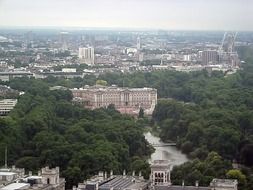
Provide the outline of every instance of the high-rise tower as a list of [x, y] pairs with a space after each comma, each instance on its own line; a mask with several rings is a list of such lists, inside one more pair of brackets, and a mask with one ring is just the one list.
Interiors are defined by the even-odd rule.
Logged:
[[59, 37], [60, 39], [59, 40], [62, 51], [63, 49], [64, 51], [68, 49], [69, 34], [68, 32], [61, 32]]
[[94, 64], [95, 58], [94, 53], [94, 49], [93, 47], [90, 47], [86, 48], [79, 48], [79, 59], [85, 63], [88, 64]]
[[137, 38], [137, 50], [140, 50], [141, 48], [141, 40], [139, 36]]

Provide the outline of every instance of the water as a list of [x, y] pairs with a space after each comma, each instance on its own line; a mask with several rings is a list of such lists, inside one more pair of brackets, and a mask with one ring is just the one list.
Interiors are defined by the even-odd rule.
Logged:
[[[169, 160], [171, 164], [172, 167], [176, 165], [179, 165], [184, 163], [188, 161], [189, 160], [186, 156], [185, 154], [184, 154], [174, 146], [166, 146], [164, 147], [153, 147], [155, 148], [155, 152], [152, 154], [150, 159], [149, 162], [151, 162], [155, 160]], [[146, 139], [151, 145], [154, 144], [162, 145], [164, 144], [160, 139], [160, 138], [153, 135], [149, 132], [145, 133], [144, 134], [144, 135]]]

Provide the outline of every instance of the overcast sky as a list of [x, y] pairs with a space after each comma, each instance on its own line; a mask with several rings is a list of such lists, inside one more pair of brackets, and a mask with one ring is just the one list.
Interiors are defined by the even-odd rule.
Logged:
[[125, 28], [169, 29], [170, 30], [184, 29], [189, 30], [253, 30], [253, 0], [0, 0], [0, 26], [59, 26], [82, 27], [102, 27]]

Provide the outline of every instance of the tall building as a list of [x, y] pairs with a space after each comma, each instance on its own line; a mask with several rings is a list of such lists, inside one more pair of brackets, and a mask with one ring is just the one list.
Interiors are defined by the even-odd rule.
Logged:
[[218, 52], [215, 50], [206, 50], [202, 52], [201, 56], [202, 64], [204, 65], [213, 64], [217, 64], [218, 62]]
[[94, 64], [95, 60], [94, 49], [93, 47], [88, 47], [86, 48], [79, 48], [79, 59], [83, 62], [87, 64]]
[[137, 37], [137, 50], [140, 50], [141, 48], [141, 41], [140, 37]]
[[183, 58], [184, 56], [183, 60], [189, 62], [187, 61], [191, 61], [191, 55], [187, 54], [189, 55], [184, 55]]
[[138, 54], [138, 61], [141, 62], [144, 60], [144, 53], [140, 52]]
[[33, 43], [34, 35], [32, 31], [28, 31], [30, 32], [26, 32], [24, 35], [24, 41], [22, 45], [23, 48], [25, 49], [33, 46]]
[[61, 49], [65, 51], [66, 50], [68, 50], [68, 45], [69, 37], [69, 33], [67, 32], [61, 32], [59, 37], [60, 37], [59, 41], [60, 40]]
[[157, 103], [157, 90], [152, 88], [120, 88], [116, 86], [107, 87], [101, 86], [95, 85], [97, 86], [85, 86], [84, 88], [76, 89], [71, 89], [73, 96], [73, 101], [83, 105], [83, 106], [87, 108], [94, 109], [102, 107], [107, 107], [112, 104], [114, 105], [116, 109], [122, 113], [132, 114], [134, 115], [139, 113], [140, 108], [144, 109], [144, 111], [147, 115], [151, 115]]

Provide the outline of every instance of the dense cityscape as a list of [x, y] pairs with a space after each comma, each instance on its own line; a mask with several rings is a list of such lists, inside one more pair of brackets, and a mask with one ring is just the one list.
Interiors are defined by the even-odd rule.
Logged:
[[[153, 31], [141, 32], [121, 31], [86, 31], [82, 32], [72, 31], [67, 32], [49, 31], [38, 31], [38, 33], [32, 31], [24, 32], [10, 31], [6, 30], [0, 38], [1, 44], [1, 71], [0, 76], [3, 81], [8, 81], [10, 77], [26, 76], [38, 78], [45, 78], [49, 76], [70, 78], [77, 77], [82, 77], [92, 74], [97, 76], [103, 73], [112, 72], [132, 73], [140, 71], [143, 72], [151, 72], [157, 70], [172, 70], [185, 72], [198, 71], [206, 69], [211, 71], [216, 70], [228, 73], [232, 73], [239, 69], [241, 63], [235, 49], [235, 45], [246, 45], [252, 43], [251, 34], [243, 33], [238, 36], [236, 32], [215, 32], [211, 33], [197, 32], [181, 32]], [[199, 35], [200, 40], [195, 36]]]
[[214, 0], [210, 1], [190, 0], [171, 1], [159, 0], [124, 0], [92, 1], [76, 0], [70, 1], [0, 0], [0, 190], [157, 190], [253, 190], [253, 43], [252, 12], [253, 3], [249, 0], [242, 2], [235, 0]]

